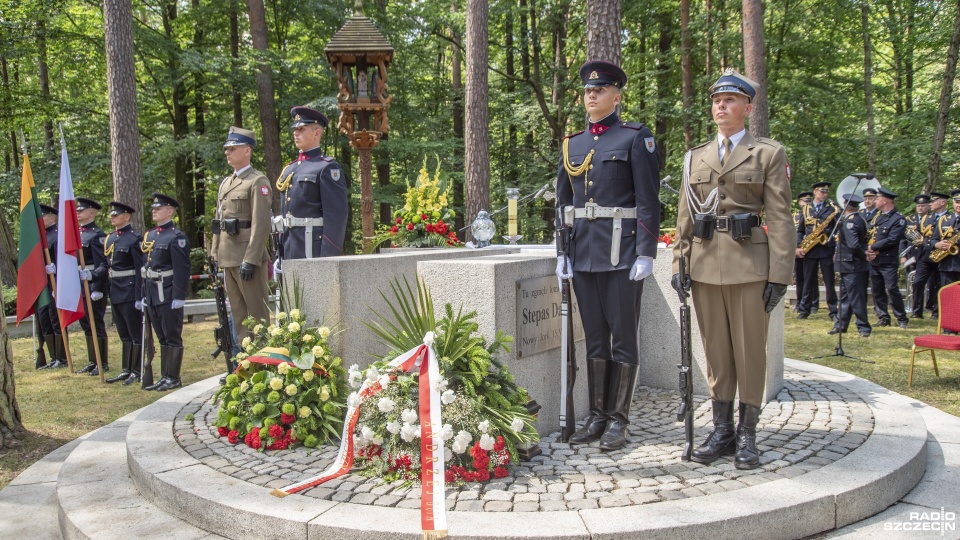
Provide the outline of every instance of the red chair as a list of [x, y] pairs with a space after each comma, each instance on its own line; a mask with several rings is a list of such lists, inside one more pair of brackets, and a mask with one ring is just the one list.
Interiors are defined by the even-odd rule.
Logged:
[[944, 335], [943, 331], [960, 332], [960, 282], [955, 282], [941, 289], [939, 293], [939, 323], [937, 333], [919, 336], [915, 338], [911, 356], [908, 380], [908, 386], [912, 386], [912, 379], [914, 367], [914, 359], [917, 352], [930, 351], [936, 376], [940, 377], [936, 361], [935, 350], [960, 351], [960, 335]]

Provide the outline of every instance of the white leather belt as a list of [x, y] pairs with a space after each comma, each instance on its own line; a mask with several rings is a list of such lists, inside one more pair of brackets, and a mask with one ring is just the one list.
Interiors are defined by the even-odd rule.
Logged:
[[323, 218], [299, 218], [287, 215], [283, 219], [283, 223], [286, 228], [301, 227], [305, 228], [304, 234], [305, 254], [306, 258], [313, 258], [313, 227], [323, 227]]
[[175, 274], [173, 270], [157, 271], [147, 268], [145, 270], [145, 277], [155, 281], [158, 291], [159, 302], [163, 303], [165, 299], [163, 281], [166, 277], [171, 277]]
[[116, 271], [110, 268], [108, 271], [110, 278], [117, 278], [135, 276], [136, 274], [136, 270], [126, 270]]
[[610, 251], [610, 259], [611, 265], [615, 267], [618, 265], [620, 256], [620, 242], [622, 235], [622, 219], [636, 219], [636, 208], [608, 207], [599, 206], [595, 203], [588, 202], [581, 208], [575, 208], [573, 216], [577, 219], [583, 219], [592, 220], [600, 218], [612, 219], [612, 231]]

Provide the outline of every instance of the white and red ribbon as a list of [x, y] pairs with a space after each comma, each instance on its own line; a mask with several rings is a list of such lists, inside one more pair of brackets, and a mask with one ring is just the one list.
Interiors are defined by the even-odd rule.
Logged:
[[[437, 385], [440, 380], [439, 367], [433, 347], [433, 332], [424, 337], [424, 343], [397, 357], [388, 364], [386, 371], [392, 381], [398, 371], [410, 372], [418, 368], [419, 413], [421, 436], [421, 527], [424, 539], [439, 539], [447, 536], [445, 510], [444, 448], [440, 434], [442, 428], [440, 394]], [[354, 460], [354, 431], [359, 418], [361, 403], [384, 389], [378, 379], [374, 381], [364, 380], [356, 399], [349, 401], [338, 454], [331, 466], [318, 475], [272, 491], [273, 496], [283, 497], [314, 487], [349, 472]]]

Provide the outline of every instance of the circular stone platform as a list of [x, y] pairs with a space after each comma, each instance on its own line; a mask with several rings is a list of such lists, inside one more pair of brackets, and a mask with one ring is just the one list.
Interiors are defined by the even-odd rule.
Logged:
[[[675, 421], [678, 393], [641, 387], [634, 396], [628, 445], [620, 451], [602, 452], [596, 445], [574, 446], [556, 441], [556, 434], [541, 439], [542, 455], [513, 467], [510, 478], [447, 487], [448, 524], [453, 538], [586, 538], [679, 537], [798, 538], [842, 526], [881, 511], [917, 484], [924, 471], [926, 430], [917, 413], [898, 395], [845, 373], [791, 361], [779, 396], [764, 407], [757, 430], [762, 466], [754, 471], [737, 471], [730, 456], [708, 465], [680, 461], [684, 427]], [[419, 489], [349, 474], [283, 500], [269, 495], [270, 490], [319, 473], [334, 460], [336, 447], [258, 453], [242, 444], [231, 445], [215, 433], [216, 408], [211, 404], [215, 378], [163, 399], [143, 412], [127, 433], [128, 463], [139, 491], [156, 505], [201, 528], [232, 538], [245, 537], [244, 524], [280, 537], [291, 534], [312, 538], [419, 538]], [[696, 440], [701, 441], [710, 430], [710, 404], [699, 397], [695, 414]]]

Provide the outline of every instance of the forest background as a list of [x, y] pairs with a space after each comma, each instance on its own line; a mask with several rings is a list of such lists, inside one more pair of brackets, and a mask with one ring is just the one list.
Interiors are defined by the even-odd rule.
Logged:
[[[818, 181], [838, 182], [852, 172], [874, 172], [886, 186], [904, 196], [897, 200], [901, 211], [912, 210], [912, 195], [933, 189], [947, 191], [960, 186], [960, 156], [955, 91], [942, 106], [944, 84], [955, 86], [947, 49], [958, 33], [960, 2], [897, 0], [770, 0], [762, 4], [770, 135], [788, 148], [794, 195]], [[236, 124], [264, 134], [257, 75], [269, 65], [276, 105], [272, 129], [279, 129], [283, 163], [296, 157], [286, 112], [294, 105], [311, 105], [333, 119], [323, 138], [323, 151], [344, 165], [351, 188], [352, 213], [347, 253], [360, 251], [359, 175], [356, 152], [337, 131], [336, 79], [322, 49], [354, 11], [354, 0], [179, 0], [133, 0], [132, 27], [136, 106], [118, 112], [135, 115], [138, 145], [114, 159], [140, 161], [138, 184], [144, 199], [155, 189], [181, 198], [180, 223], [194, 246], [205, 246], [218, 183], [230, 171], [221, 153], [228, 127]], [[646, 123], [656, 134], [663, 170], [677, 188], [685, 150], [714, 136], [707, 89], [726, 66], [744, 70], [743, 2], [728, 0], [632, 0], [609, 2], [621, 15], [588, 21], [586, 0], [493, 0], [487, 3], [488, 122], [471, 126], [489, 136], [489, 210], [505, 205], [505, 187], [517, 187], [525, 195], [556, 179], [560, 138], [585, 127], [577, 69], [587, 58], [587, 31], [619, 32], [621, 62], [630, 79], [623, 95], [623, 119]], [[21, 156], [19, 132], [24, 131], [41, 203], [56, 199], [60, 165], [59, 122], [65, 133], [77, 195], [106, 202], [116, 195], [110, 138], [104, 4], [86, 0], [6, 0], [0, 7], [0, 229], [0, 277], [6, 285], [14, 282]], [[426, 157], [431, 172], [436, 161], [455, 191], [454, 202], [460, 221], [471, 207], [464, 200], [464, 112], [467, 9], [477, 0], [366, 1], [363, 10], [396, 49], [389, 73], [390, 133], [374, 152], [374, 193], [378, 224], [389, 222], [408, 182], [413, 183]], [[521, 209], [520, 226], [525, 243], [552, 242], [552, 206], [540, 200]], [[251, 34], [252, 6], [263, 6], [266, 36]], [[666, 227], [675, 220], [676, 195], [662, 189]], [[262, 145], [254, 151], [254, 167], [269, 171]], [[946, 109], [942, 147], [937, 148], [937, 119]], [[683, 65], [688, 66], [692, 82], [684, 108]], [[684, 47], [681, 23], [688, 11], [689, 46]]]

